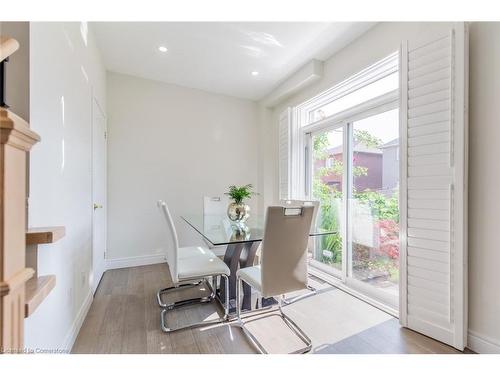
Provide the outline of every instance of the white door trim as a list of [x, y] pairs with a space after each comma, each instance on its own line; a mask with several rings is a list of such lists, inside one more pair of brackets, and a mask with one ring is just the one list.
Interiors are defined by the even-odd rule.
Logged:
[[98, 272], [98, 281], [95, 280], [96, 274], [96, 263], [94, 257], [94, 225], [95, 220], [94, 209], [92, 208], [92, 265], [92, 272], [93, 278], [91, 288], [93, 295], [96, 291], [103, 274], [106, 270], [106, 260], [107, 230], [107, 139], [107, 118], [105, 112], [96, 97], [92, 93], [91, 110], [92, 119], [91, 128], [91, 174], [92, 206], [95, 202], [94, 181], [94, 122], [96, 118], [95, 109], [98, 109], [104, 120], [105, 143], [104, 156], [104, 190], [105, 188], [102, 205], [104, 212], [104, 240], [105, 244], [103, 257], [101, 261], [101, 268], [102, 273]]

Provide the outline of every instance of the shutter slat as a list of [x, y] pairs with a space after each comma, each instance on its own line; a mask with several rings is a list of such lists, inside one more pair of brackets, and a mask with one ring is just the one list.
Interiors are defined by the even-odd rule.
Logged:
[[409, 166], [408, 171], [408, 176], [412, 177], [433, 176], [438, 176], [451, 175], [451, 170], [448, 164], [433, 164], [435, 165], [413, 166]]
[[437, 283], [427, 279], [414, 276], [408, 276], [408, 285], [414, 286], [423, 289], [427, 290], [431, 292], [438, 293], [449, 297], [449, 290], [448, 286], [444, 283]]
[[451, 73], [449, 68], [450, 67], [431, 72], [416, 78], [408, 81], [408, 88], [412, 89], [428, 85], [435, 82], [440, 80], [449, 79]]
[[[413, 100], [423, 96], [431, 94], [442, 91], [450, 91], [450, 81], [448, 78], [435, 81], [423, 86], [413, 88], [408, 91], [408, 96], [409, 100]], [[451, 97], [451, 92], [450, 95]]]
[[408, 115], [410, 119], [417, 118], [434, 113], [445, 112], [449, 111], [450, 107], [450, 100], [444, 100], [436, 102], [420, 106], [412, 107], [408, 110]]
[[448, 189], [440, 189], [432, 190], [428, 189], [430, 190], [409, 190], [408, 193], [408, 197], [410, 200], [413, 199], [441, 199], [449, 201], [450, 197], [450, 193]]
[[445, 274], [449, 274], [449, 262], [447, 261], [445, 262], [437, 261], [433, 259], [426, 259], [419, 257], [409, 257], [408, 262], [409, 265], [413, 266], [432, 271], [434, 271]]
[[449, 36], [444, 36], [436, 40], [426, 43], [419, 46], [415, 47], [409, 49], [409, 61], [416, 60], [422, 57], [426, 56], [440, 50], [449, 49], [451, 41]]
[[448, 241], [442, 241], [432, 240], [421, 238], [408, 237], [407, 244], [408, 242], [408, 246], [416, 247], [426, 249], [445, 252], [449, 252], [450, 250], [450, 245]]
[[419, 315], [420, 314], [425, 311], [425, 315], [430, 316], [427, 314], [431, 313], [434, 317], [439, 316], [442, 323], [448, 322], [449, 307], [448, 303], [444, 304], [427, 299], [417, 296], [409, 294], [408, 298], [410, 305], [419, 307], [417, 310]]
[[412, 156], [408, 157], [408, 165], [409, 167], [426, 165], [443, 164], [449, 162], [449, 154], [443, 153], [439, 154], [434, 154], [426, 155]]
[[[430, 61], [426, 64], [422, 64], [413, 68], [410, 66], [409, 73], [409, 79], [411, 80], [430, 73], [443, 69], [448, 68], [450, 64], [450, 56], [448, 52], [443, 58]], [[437, 51], [440, 52], [442, 51]]]
[[440, 272], [432, 271], [424, 269], [410, 265], [407, 266], [409, 276], [413, 276], [425, 279], [426, 280], [435, 282], [445, 284], [449, 283], [449, 275]]
[[449, 122], [438, 122], [428, 125], [424, 125], [415, 127], [408, 129], [408, 136], [410, 139], [417, 136], [434, 134], [444, 132], [449, 132]]
[[449, 298], [449, 293], [448, 295], [447, 291], [443, 292], [431, 290], [414, 285], [410, 283], [409, 282], [408, 291], [409, 295], [413, 295], [421, 298], [425, 298], [431, 301], [437, 302], [441, 303]]
[[[428, 249], [424, 249], [415, 247], [408, 247], [408, 255], [412, 257], [428, 259], [436, 260], [438, 261], [445, 262], [449, 261], [449, 254], [442, 252]], [[447, 234], [449, 237], [449, 232], [438, 232], [440, 233]]]
[[437, 101], [450, 100], [450, 92], [449, 88], [446, 89], [432, 92], [417, 96], [414, 98], [409, 100], [409, 107], [415, 107], [429, 104], [433, 103]]
[[420, 177], [409, 177], [407, 180], [408, 189], [419, 189], [423, 190], [428, 189], [433, 189], [431, 190], [438, 189], [449, 188], [449, 184], [451, 183], [452, 177], [450, 176], [421, 177]]
[[431, 154], [448, 153], [449, 155], [450, 150], [450, 146], [449, 142], [444, 142], [442, 143], [437, 143], [429, 145], [425, 145], [409, 147], [408, 151], [408, 155], [411, 156], [427, 155]]
[[449, 199], [415, 199], [409, 198], [408, 203], [408, 207], [410, 208], [414, 208], [433, 209], [444, 210], [449, 209]]
[[437, 50], [428, 54], [426, 54], [420, 57], [415, 59], [411, 59], [408, 65], [409, 71], [412, 71], [418, 69], [423, 66], [430, 64], [438, 60], [441, 60], [447, 58], [451, 58], [451, 49], [449, 45], [445, 47]]
[[[449, 220], [449, 212], [446, 210], [442, 210], [420, 209], [413, 209], [409, 208], [408, 211], [408, 218], [423, 219], [434, 220], [438, 220], [445, 221]], [[410, 243], [409, 240], [408, 243]]]
[[445, 122], [449, 122], [450, 118], [450, 113], [448, 112], [436, 112], [438, 113], [434, 113], [416, 118], [409, 119], [407, 120], [409, 128], [432, 124], [437, 123]]
[[412, 147], [422, 145], [427, 145], [431, 144], [449, 142], [450, 138], [450, 133], [448, 132], [443, 132], [441, 133], [437, 133], [424, 135], [414, 136], [410, 136], [408, 142], [409, 147]]
[[428, 219], [408, 218], [408, 227], [415, 228], [428, 229], [445, 230], [449, 231], [450, 227], [450, 223], [447, 221], [436, 220]]

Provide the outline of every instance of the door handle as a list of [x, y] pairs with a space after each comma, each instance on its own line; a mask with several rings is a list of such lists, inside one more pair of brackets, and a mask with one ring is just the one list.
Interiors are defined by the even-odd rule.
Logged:
[[99, 205], [95, 203], [93, 205], [93, 209], [95, 210], [99, 208], [103, 208], [103, 206], [101, 205]]

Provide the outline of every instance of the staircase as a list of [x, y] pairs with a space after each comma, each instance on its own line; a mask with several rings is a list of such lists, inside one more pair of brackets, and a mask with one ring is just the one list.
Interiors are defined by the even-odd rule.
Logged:
[[28, 154], [34, 144], [40, 141], [40, 137], [29, 128], [29, 124], [20, 117], [8, 110], [5, 100], [5, 66], [10, 56], [18, 50], [19, 44], [15, 39], [0, 35], [0, 347], [4, 353], [22, 352], [24, 344], [24, 319], [28, 311], [32, 311], [35, 306], [34, 299], [39, 303], [43, 300], [42, 295], [47, 295], [55, 283], [55, 279], [47, 279], [33, 278], [35, 270], [26, 265], [26, 232], [27, 222], [26, 213], [27, 175], [26, 171]]

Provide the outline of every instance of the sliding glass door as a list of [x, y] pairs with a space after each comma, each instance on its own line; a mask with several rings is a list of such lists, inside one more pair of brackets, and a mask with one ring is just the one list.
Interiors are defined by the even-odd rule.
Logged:
[[399, 286], [399, 128], [398, 108], [361, 119], [350, 124], [352, 131], [351, 147], [352, 163], [349, 174], [351, 178], [348, 217], [349, 226], [348, 241], [348, 252], [350, 261], [348, 278], [351, 285], [390, 305], [397, 305]]
[[336, 276], [350, 287], [395, 309], [398, 303], [399, 253], [399, 130], [398, 108], [390, 109], [384, 107], [377, 110], [357, 114], [351, 118], [307, 134], [308, 140], [309, 165], [306, 169], [309, 176], [306, 183], [309, 185], [310, 197], [320, 201], [319, 219], [321, 227], [338, 230], [338, 234], [316, 239], [315, 243], [310, 252], [312, 266]]
[[312, 135], [310, 145], [312, 157], [311, 175], [311, 188], [312, 198], [320, 202], [320, 208], [318, 219], [322, 228], [339, 231], [337, 234], [317, 237], [314, 246], [310, 248], [311, 262], [318, 267], [339, 277], [342, 275], [343, 263], [344, 231], [345, 199], [343, 194], [345, 187], [343, 159], [344, 151], [344, 128], [342, 126]]

